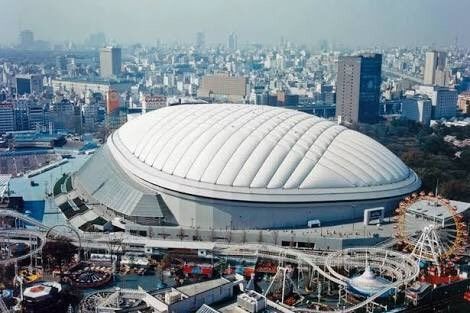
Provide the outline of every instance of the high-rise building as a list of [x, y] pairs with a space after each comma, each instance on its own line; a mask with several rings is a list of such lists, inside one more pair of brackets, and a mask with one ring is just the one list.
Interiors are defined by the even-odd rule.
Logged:
[[200, 49], [204, 48], [205, 44], [205, 34], [202, 32], [198, 32], [196, 35], [196, 48]]
[[66, 71], [67, 69], [67, 58], [65, 56], [61, 55], [56, 57], [56, 69], [59, 71]]
[[401, 106], [402, 115], [404, 118], [415, 121], [428, 126], [431, 120], [432, 116], [432, 101], [427, 96], [417, 95], [416, 96], [405, 98], [402, 102], [402, 108]]
[[55, 129], [70, 130], [77, 130], [77, 117], [79, 122], [80, 116], [76, 116], [75, 112], [75, 108], [72, 102], [68, 100], [64, 99], [61, 102], [53, 103], [50, 109], [49, 115], [50, 121]]
[[121, 126], [127, 121], [127, 108], [125, 107], [125, 103], [121, 103], [121, 97], [119, 93], [115, 90], [110, 90], [106, 96], [106, 116], [105, 123], [108, 130], [112, 131], [119, 128]]
[[427, 96], [431, 99], [432, 103], [432, 118], [436, 120], [444, 118], [451, 118], [456, 116], [457, 110], [457, 101], [458, 95], [456, 90], [451, 88], [435, 86], [425, 85], [420, 85], [416, 90], [418, 94], [422, 94]]
[[328, 104], [331, 105], [335, 103], [336, 95], [336, 94], [332, 85], [326, 85], [322, 84], [320, 88], [320, 99], [324, 104]]
[[238, 37], [236, 33], [231, 33], [228, 38], [228, 49], [232, 51], [237, 50], [238, 46]]
[[380, 88], [381, 84], [381, 76], [382, 54], [370, 54], [372, 55], [352, 56], [339, 57], [336, 93], [336, 116], [338, 121], [348, 123], [367, 123], [377, 121], [379, 114]]
[[43, 105], [39, 104], [29, 104], [27, 108], [28, 124], [30, 130], [38, 130], [42, 131], [43, 129], [47, 127], [49, 122], [46, 108]]
[[33, 74], [19, 75], [16, 75], [16, 91], [18, 95], [30, 94], [35, 93], [40, 93], [42, 90], [43, 86], [42, 75]]
[[2, 102], [4, 103], [0, 103], [0, 133], [3, 133], [16, 130], [15, 129], [15, 123], [14, 106], [12, 103], [8, 103]]
[[442, 86], [446, 86], [447, 82], [446, 83], [447, 78], [446, 63], [446, 52], [430, 51], [426, 53], [425, 61], [424, 78], [424, 84]]
[[121, 49], [114, 47], [105, 47], [100, 50], [100, 71], [101, 77], [106, 78], [110, 78], [119, 76], [121, 72]]
[[83, 125], [82, 123], [82, 130], [86, 132], [94, 132], [98, 125], [99, 120], [98, 113], [99, 109], [102, 99], [101, 94], [97, 93], [93, 93], [90, 91], [88, 91], [85, 98], [85, 102], [81, 108], [83, 120], [82, 118]]
[[27, 49], [29, 49], [33, 47], [34, 43], [34, 35], [32, 31], [30, 30], [24, 30], [20, 32], [19, 39], [19, 44], [20, 48]]

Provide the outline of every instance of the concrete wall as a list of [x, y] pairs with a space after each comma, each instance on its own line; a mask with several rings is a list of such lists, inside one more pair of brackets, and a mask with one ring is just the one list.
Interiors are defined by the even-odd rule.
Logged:
[[258, 229], [307, 227], [307, 221], [317, 219], [323, 224], [349, 222], [353, 220], [361, 220], [365, 209], [384, 207], [386, 215], [390, 215], [400, 198], [347, 202], [317, 203], [269, 203], [237, 202], [204, 198], [180, 194], [170, 191], [166, 191], [161, 193], [163, 199], [174, 216], [180, 226], [191, 227], [198, 226], [202, 229]]
[[[132, 224], [126, 226], [126, 232], [136, 235], [146, 236], [154, 239], [167, 240], [175, 240], [235, 243], [263, 243], [289, 247], [306, 248], [320, 250], [337, 250], [345, 248], [363, 246], [372, 246], [389, 239], [389, 235], [382, 233], [373, 230], [375, 226], [370, 226], [356, 229], [353, 236], [349, 230], [343, 229], [343, 234], [338, 228], [333, 235], [331, 230], [318, 228], [312, 229], [282, 230], [205, 230], [194, 228], [190, 228], [162, 226], [145, 226]], [[156, 253], [158, 249], [154, 250], [151, 244], [146, 247], [148, 249], [147, 253]]]

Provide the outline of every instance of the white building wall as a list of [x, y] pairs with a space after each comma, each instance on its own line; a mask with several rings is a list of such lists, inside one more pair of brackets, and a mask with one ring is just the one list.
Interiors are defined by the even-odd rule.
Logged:
[[169, 305], [168, 311], [172, 313], [180, 313], [193, 312], [197, 310], [204, 304], [210, 305], [210, 304], [221, 301], [225, 299], [231, 298], [233, 295], [233, 284], [227, 284], [222, 286], [210, 290], [182, 300], [173, 304]]

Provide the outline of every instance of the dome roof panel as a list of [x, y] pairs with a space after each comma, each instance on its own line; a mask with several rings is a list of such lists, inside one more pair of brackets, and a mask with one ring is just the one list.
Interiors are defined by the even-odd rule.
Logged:
[[390, 151], [369, 137], [336, 124], [302, 112], [274, 107], [239, 104], [202, 104], [198, 105], [181, 105], [153, 111], [128, 122], [113, 134], [108, 141], [121, 164], [135, 176], [153, 184], [166, 188], [176, 189], [176, 185], [189, 192], [199, 190], [195, 193], [217, 195], [222, 191], [236, 198], [238, 193], [245, 194], [250, 198], [257, 194], [274, 194], [280, 197], [284, 194], [302, 194], [304, 199], [319, 193], [328, 193], [327, 188], [333, 193], [354, 193], [354, 189], [369, 188], [372, 192], [383, 191], [390, 193], [397, 188], [414, 189], [421, 183], [414, 173]]

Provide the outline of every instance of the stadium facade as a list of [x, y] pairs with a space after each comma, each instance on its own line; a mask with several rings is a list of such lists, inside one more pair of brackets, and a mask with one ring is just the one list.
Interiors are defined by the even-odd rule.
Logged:
[[273, 107], [236, 104], [202, 104], [173, 106], [154, 111], [128, 122], [110, 136], [107, 141], [74, 176], [73, 186], [87, 202], [100, 203], [116, 214], [138, 224], [153, 225], [176, 225], [206, 229], [240, 229], [305, 227], [308, 221], [314, 219], [326, 223], [339, 223], [362, 218], [365, 209], [384, 207], [390, 213], [399, 199], [419, 188], [421, 183], [417, 175], [389, 150], [367, 136], [334, 123], [302, 112]]

